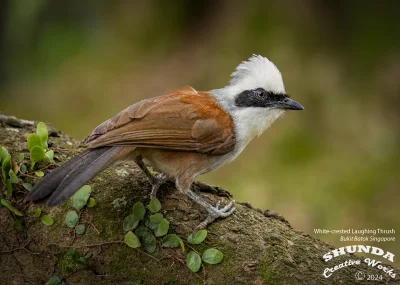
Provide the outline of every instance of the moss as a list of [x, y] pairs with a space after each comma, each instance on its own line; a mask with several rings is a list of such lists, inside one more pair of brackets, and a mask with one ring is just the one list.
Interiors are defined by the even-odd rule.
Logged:
[[73, 260], [71, 254], [70, 255], [68, 251], [65, 251], [60, 254], [57, 262], [57, 266], [60, 271], [61, 274], [64, 275], [73, 272], [76, 266]]

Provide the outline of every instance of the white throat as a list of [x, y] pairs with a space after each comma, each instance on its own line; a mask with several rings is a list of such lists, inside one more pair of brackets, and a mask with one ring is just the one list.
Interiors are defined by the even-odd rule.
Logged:
[[254, 107], [239, 107], [229, 100], [223, 100], [229, 98], [226, 93], [230, 93], [229, 87], [225, 87], [225, 88], [209, 91], [222, 108], [230, 114], [234, 122], [235, 130], [236, 150], [240, 153], [252, 139], [260, 135], [278, 118], [285, 112], [281, 109], [277, 109]]

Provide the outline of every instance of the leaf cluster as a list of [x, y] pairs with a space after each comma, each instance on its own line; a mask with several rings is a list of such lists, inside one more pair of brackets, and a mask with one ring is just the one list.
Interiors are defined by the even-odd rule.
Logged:
[[[157, 238], [163, 237], [161, 244], [162, 247], [169, 248], [176, 248], [180, 247], [183, 253], [185, 252], [185, 245], [182, 239], [175, 234], [168, 234], [169, 226], [168, 220], [164, 218], [163, 214], [159, 212], [162, 206], [158, 199], [152, 199], [147, 207], [151, 212], [146, 214], [146, 208], [142, 202], [136, 202], [132, 209], [132, 213], [125, 218], [123, 224], [123, 228], [126, 233], [124, 237], [124, 241], [129, 247], [136, 248], [143, 247], [148, 253], [155, 253], [157, 246]], [[203, 262], [210, 264], [219, 264], [223, 259], [223, 254], [218, 250], [214, 248], [209, 248], [203, 252], [202, 256], [196, 251], [190, 251], [186, 256], [186, 264], [191, 271], [195, 272], [199, 271]], [[207, 230], [203, 229], [189, 235], [187, 239], [187, 243], [193, 245], [197, 245], [203, 242], [207, 236]]]

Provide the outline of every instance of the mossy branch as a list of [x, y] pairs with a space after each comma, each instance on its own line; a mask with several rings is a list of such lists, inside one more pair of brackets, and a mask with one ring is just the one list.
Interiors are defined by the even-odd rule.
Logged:
[[[208, 228], [208, 237], [204, 243], [192, 246], [194, 250], [201, 251], [210, 247], [219, 248], [224, 254], [223, 263], [216, 265], [205, 265], [205, 269], [194, 274], [181, 262], [186, 257], [180, 250], [167, 248], [160, 249], [153, 255], [143, 254], [126, 246], [122, 241], [124, 234], [122, 227], [123, 220], [132, 210], [133, 203], [140, 201], [148, 205], [151, 187], [142, 173], [131, 163], [124, 162], [110, 167], [91, 182], [92, 191], [91, 195], [96, 201], [96, 206], [81, 211], [80, 218], [91, 225], [83, 236], [77, 236], [74, 230], [67, 227], [64, 223], [65, 214], [72, 209], [72, 203], [68, 201], [60, 206], [52, 208], [41, 206], [42, 211], [54, 219], [54, 224], [48, 227], [44, 225], [34, 216], [37, 206], [31, 205], [24, 199], [27, 193], [23, 188], [17, 190], [13, 200], [14, 205], [23, 212], [24, 229], [15, 230], [12, 225], [16, 217], [5, 207], [0, 208], [0, 272], [2, 284], [43, 284], [54, 274], [60, 276], [69, 284], [196, 284], [204, 282], [208, 284], [353, 284], [371, 284], [371, 280], [357, 281], [355, 275], [359, 270], [369, 274], [383, 275], [383, 280], [374, 281], [374, 284], [398, 284], [399, 269], [393, 269], [397, 276], [394, 280], [378, 269], [369, 267], [362, 261], [360, 266], [347, 267], [337, 271], [327, 280], [322, 274], [326, 267], [332, 267], [349, 259], [364, 260], [364, 258], [346, 254], [326, 263], [321, 256], [333, 249], [328, 244], [292, 228], [285, 218], [272, 211], [262, 211], [255, 209], [246, 203], [238, 203], [236, 212], [226, 219], [219, 220]], [[170, 233], [174, 233], [183, 238], [187, 236], [198, 223], [204, 219], [206, 214], [203, 210], [177, 191], [172, 182], [167, 182], [159, 190], [163, 213], [170, 223]], [[27, 135], [35, 131], [35, 123], [0, 114], [0, 145], [6, 147], [15, 158], [20, 152], [29, 153], [26, 143]], [[50, 127], [49, 140], [49, 148], [53, 150], [56, 163], [42, 170], [47, 173], [78, 152], [76, 140]], [[230, 195], [226, 190], [196, 182], [193, 188], [213, 203]], [[77, 267], [67, 250], [72, 248], [76, 249], [81, 256], [87, 256], [87, 266], [81, 270]], [[25, 176], [27, 182], [34, 183], [41, 178]]]

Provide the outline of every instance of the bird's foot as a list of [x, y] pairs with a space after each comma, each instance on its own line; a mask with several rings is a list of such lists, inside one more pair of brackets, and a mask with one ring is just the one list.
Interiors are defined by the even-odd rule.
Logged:
[[208, 214], [207, 218], [202, 222], [194, 229], [194, 233], [201, 229], [203, 229], [213, 222], [218, 218], [224, 218], [230, 216], [235, 210], [235, 200], [231, 200], [229, 204], [227, 204], [224, 208], [220, 209], [219, 206], [220, 208], [221, 201], [219, 200], [216, 204], [216, 206], [214, 207], [210, 205], [208, 206], [210, 207], [206, 207]]
[[151, 199], [152, 199], [156, 198], [157, 192], [159, 188], [162, 184], [166, 182], [167, 178], [167, 176], [165, 174], [161, 173], [156, 176], [155, 175], [155, 180], [152, 184]]

